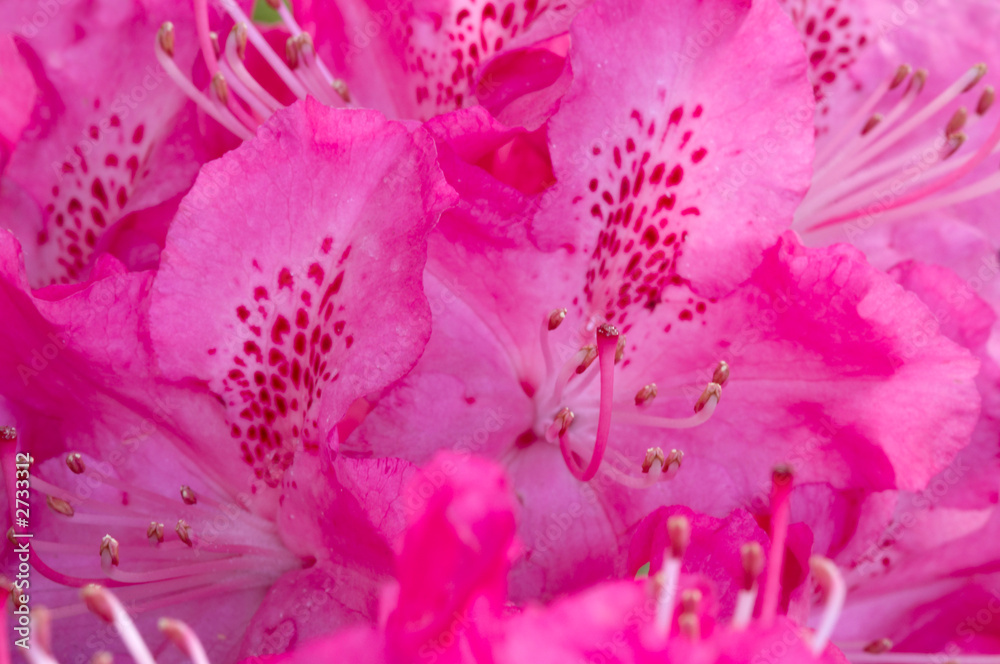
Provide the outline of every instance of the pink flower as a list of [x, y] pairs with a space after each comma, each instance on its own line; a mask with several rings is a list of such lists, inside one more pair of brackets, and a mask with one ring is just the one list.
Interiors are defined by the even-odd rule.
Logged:
[[[797, 39], [773, 5], [692, 4], [666, 27], [656, 20], [635, 20], [652, 9], [639, 1], [626, 8], [598, 3], [579, 15], [572, 30], [574, 83], [549, 126], [557, 184], [536, 211], [531, 200], [470, 164], [484, 163], [477, 146], [500, 140], [501, 130], [476, 108], [432, 121], [446, 175], [464, 198], [431, 235], [426, 287], [435, 316], [431, 341], [416, 368], [386, 394], [344, 446], [353, 452], [426, 461], [439, 449], [460, 448], [503, 460], [525, 506], [520, 534], [528, 551], [511, 575], [514, 600], [560, 593], [612, 575], [622, 566], [624, 533], [644, 515], [664, 503], [681, 504], [717, 517], [760, 499], [760, 479], [778, 460], [792, 461], [804, 482], [828, 482], [843, 490], [920, 489], [967, 441], [979, 408], [972, 380], [978, 366], [968, 353], [936, 332], [926, 308], [846, 246], [807, 251], [791, 234], [777, 238], [806, 185], [811, 125], [789, 125], [790, 137], [775, 129], [774, 118], [811, 104]], [[626, 59], [604, 58], [606, 44], [625, 44], [645, 29], [644, 42], [663, 47], [662, 64], [704, 25], [717, 26], [718, 37], [672, 67], [659, 90]], [[721, 196], [717, 169], [781, 136], [783, 151], [760, 151], [757, 177]], [[752, 103], [737, 105], [720, 91], [752, 79]], [[753, 76], [741, 69], [752, 58]]]
[[[391, 571], [391, 544], [402, 525], [401, 508], [393, 504], [410, 464], [389, 460], [349, 460], [338, 454], [336, 426], [354, 401], [398, 378], [415, 362], [429, 333], [430, 317], [420, 287], [425, 238], [449, 196], [427, 135], [367, 111], [335, 112], [311, 101], [277, 113], [257, 138], [204, 168], [170, 230], [160, 272], [129, 273], [107, 255], [97, 261], [91, 282], [29, 291], [15, 239], [3, 235], [4, 308], [2, 394], [22, 435], [22, 448], [34, 455], [33, 582], [45, 589], [32, 600], [52, 607], [55, 652], [65, 657], [86, 642], [94, 625], [78, 617], [78, 603], [66, 601], [66, 588], [96, 582], [112, 586], [145, 631], [168, 608], [192, 624], [217, 661], [276, 651], [348, 623], [374, 619], [377, 585]], [[279, 158], [286, 166], [278, 173], [270, 167]]]
[[[189, 188], [206, 151], [204, 145], [190, 142], [194, 118], [185, 105], [185, 96], [167, 81], [151, 50], [152, 37], [163, 18], [167, 3], [129, 2], [59, 3], [14, 2], [4, 10], [4, 30], [13, 32], [18, 55], [27, 65], [37, 89], [27, 122], [7, 164], [0, 194], [5, 226], [14, 231], [23, 246], [32, 286], [74, 282], [85, 279], [95, 253], [111, 251], [137, 270], [151, 265], [150, 244], [162, 239], [164, 221], [173, 213], [180, 195]], [[178, 49], [177, 60], [190, 66], [194, 53]], [[132, 226], [143, 226], [144, 242], [126, 232]]]

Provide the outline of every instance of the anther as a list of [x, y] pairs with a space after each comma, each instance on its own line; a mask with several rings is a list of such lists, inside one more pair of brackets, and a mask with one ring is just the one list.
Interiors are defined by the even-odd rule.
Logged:
[[81, 589], [81, 598], [88, 610], [106, 622], [110, 624], [114, 622], [114, 615], [113, 608], [103, 587], [94, 584], [90, 584]]
[[191, 628], [186, 624], [178, 620], [166, 618], [161, 618], [158, 623], [158, 629], [185, 655], [195, 664], [208, 664], [208, 658], [203, 646]]
[[17, 539], [15, 536], [15, 532], [13, 527], [10, 527], [7, 533], [7, 538], [9, 542], [10, 542], [12, 546], [17, 547]]
[[229, 91], [224, 77], [221, 72], [216, 72], [212, 78], [211, 85], [213, 91], [223, 105], [228, 105], [229, 101]]
[[717, 383], [713, 382], [708, 384], [708, 385], [699, 398], [694, 407], [694, 412], [697, 413], [701, 412], [708, 403], [711, 398], [715, 398], [717, 402], [721, 399], [721, 386]]
[[961, 130], [965, 125], [968, 115], [967, 111], [964, 107], [960, 107], [954, 113], [946, 126], [945, 135], [949, 138]]
[[21, 589], [14, 586], [11, 592], [12, 601], [15, 608], [19, 608], [26, 605], [28, 602], [28, 595]]
[[682, 558], [690, 542], [691, 530], [690, 522], [686, 517], [678, 515], [669, 517], [667, 524], [668, 537], [671, 545], [671, 553], [672, 557], [678, 559]]
[[161, 48], [168, 56], [172, 58], [174, 54], [175, 42], [175, 36], [173, 23], [169, 21], [165, 21], [160, 27], [157, 34], [157, 39]]
[[221, 54], [221, 51], [218, 39], [218, 34], [213, 31], [209, 32], [209, 36], [216, 58], [219, 58]]
[[662, 471], [664, 473], [674, 472], [679, 469], [682, 464], [684, 456], [684, 452], [676, 449], [671, 449], [669, 453], [666, 456]]
[[193, 547], [192, 529], [186, 522], [184, 519], [179, 519], [175, 527], [175, 530], [180, 540], [185, 543], [189, 547]]
[[724, 361], [720, 361], [714, 371], [713, 375], [712, 382], [718, 384], [721, 388], [728, 380], [730, 375], [730, 371], [728, 363]]
[[563, 407], [556, 415], [554, 419], [554, 424], [558, 424], [559, 428], [558, 435], [560, 436], [565, 435], [569, 427], [573, 422], [575, 418], [575, 415], [571, 409], [567, 407]]
[[56, 512], [64, 515], [70, 517], [74, 515], [74, 509], [70, 503], [60, 498], [50, 495], [46, 497], [46, 502], [49, 508]]
[[665, 468], [666, 464], [664, 452], [660, 447], [648, 448], [642, 465], [642, 473], [648, 473], [654, 462], [660, 462], [661, 468]]
[[597, 359], [598, 355], [597, 346], [592, 344], [585, 346], [581, 349], [584, 353], [583, 358], [575, 371], [577, 374], [581, 374], [585, 372], [593, 362]]
[[626, 339], [625, 335], [619, 335], [616, 347], [615, 356], [615, 364], [620, 363], [624, 357], [625, 351], [625, 345]]
[[290, 69], [294, 70], [298, 67], [300, 58], [299, 57], [299, 42], [294, 36], [287, 39], [286, 44], [286, 60]]
[[696, 640], [700, 639], [700, 619], [696, 613], [683, 612], [678, 617], [678, 623], [680, 634], [689, 639]]
[[899, 86], [909, 75], [912, 70], [911, 65], [903, 64], [898, 67], [892, 80], [889, 86], [889, 90], [893, 90]]
[[987, 73], [987, 67], [985, 63], [979, 63], [971, 70], [973, 73], [973, 78], [968, 85], [964, 88], [962, 92], [966, 92], [972, 89]]
[[995, 99], [995, 89], [991, 86], [986, 86], [981, 94], [976, 107], [976, 113], [981, 116], [985, 114], [991, 107]]
[[120, 561], [119, 556], [119, 544], [117, 540], [106, 534], [102, 539], [100, 547], [100, 554], [102, 562], [102, 566], [118, 566]]
[[918, 93], [922, 91], [926, 83], [928, 76], [928, 71], [922, 68], [915, 71], [911, 80], [911, 86], [915, 86], [915, 92]]
[[880, 654], [891, 650], [894, 644], [892, 640], [887, 638], [883, 638], [872, 641], [863, 648], [864, 652], [875, 654]]
[[942, 160], [947, 159], [956, 153], [967, 140], [967, 135], [963, 132], [960, 132], [948, 137], [948, 141], [942, 155]]
[[102, 651], [94, 654], [90, 661], [90, 664], [113, 664], [114, 660], [112, 654], [106, 651]]
[[861, 131], [862, 136], [866, 135], [878, 125], [883, 119], [883, 114], [879, 113], [874, 113], [868, 120], [864, 126]]
[[350, 104], [351, 102], [351, 97], [346, 82], [341, 79], [334, 79], [331, 83], [332, 88], [340, 97], [345, 103]]
[[195, 494], [192, 489], [188, 486], [182, 485], [180, 489], [180, 494], [182, 499], [185, 504], [189, 505], [193, 505], [197, 503], [197, 498]]
[[240, 60], [244, 60], [246, 56], [246, 51], [248, 36], [248, 29], [246, 23], [240, 22], [233, 26], [233, 31], [236, 42], [236, 48], [237, 54]]
[[85, 471], [86, 467], [83, 461], [81, 454], [77, 453], [69, 453], [66, 458], [66, 463], [70, 470], [75, 474], [81, 474]]
[[701, 591], [695, 588], [684, 590], [681, 596], [681, 605], [683, 613], [693, 614], [697, 612], [702, 600], [702, 595]]
[[744, 573], [742, 582], [744, 590], [749, 590], [756, 584], [759, 576], [763, 572], [765, 559], [761, 545], [756, 542], [749, 542], [741, 546], [740, 553]]
[[549, 331], [553, 331], [559, 327], [565, 319], [567, 315], [567, 309], [563, 308], [554, 310], [548, 315], [548, 327]]
[[641, 388], [635, 395], [635, 402], [636, 406], [644, 406], [649, 404], [657, 395], [658, 391], [655, 383], [650, 383]]
[[164, 524], [153, 521], [151, 521], [147, 529], [147, 537], [151, 545], [155, 546], [164, 541]]

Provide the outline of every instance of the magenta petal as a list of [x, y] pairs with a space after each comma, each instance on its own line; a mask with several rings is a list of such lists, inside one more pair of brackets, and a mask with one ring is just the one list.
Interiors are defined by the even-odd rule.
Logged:
[[[402, 375], [415, 361], [429, 334], [429, 314], [420, 283], [426, 234], [437, 218], [450, 192], [438, 170], [429, 137], [370, 111], [335, 111], [308, 100], [276, 114], [255, 139], [204, 168], [172, 226], [153, 293], [151, 335], [160, 348], [160, 363], [167, 376], [200, 378], [225, 399], [232, 442], [229, 456], [243, 459], [256, 476], [249, 483], [257, 489], [278, 484], [300, 439], [307, 449], [327, 444], [326, 435], [356, 399]], [[205, 311], [197, 325], [190, 324], [192, 311]]]

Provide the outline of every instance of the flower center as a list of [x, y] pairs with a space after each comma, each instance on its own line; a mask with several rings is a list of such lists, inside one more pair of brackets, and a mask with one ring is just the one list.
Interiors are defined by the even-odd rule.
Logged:
[[[929, 131], [962, 95], [973, 92], [987, 71], [985, 65], [977, 64], [930, 101], [922, 97], [928, 73], [903, 65], [881, 83], [839, 131], [832, 133], [817, 151], [812, 186], [796, 213], [795, 224], [799, 231], [810, 233], [845, 224], [849, 239], [873, 226], [969, 201], [1000, 189], [1000, 174], [967, 177], [1000, 148], [1000, 121], [988, 132], [977, 127], [994, 104], [995, 92], [989, 85], [980, 90], [970, 113], [965, 106], [954, 107], [941, 131], [928, 138]], [[977, 134], [982, 140], [968, 139]]]
[[[524, 380], [521, 385], [534, 400], [537, 413], [535, 436], [558, 444], [570, 472], [580, 481], [591, 481], [600, 469], [615, 481], [633, 488], [649, 487], [660, 479], [673, 478], [682, 463], [683, 453], [675, 449], [665, 454], [660, 447], [649, 447], [643, 460], [630, 460], [608, 445], [612, 418], [621, 423], [663, 429], [683, 429], [697, 426], [707, 421], [713, 414], [721, 396], [721, 385], [728, 379], [729, 369], [725, 362], [720, 362], [713, 373], [713, 378], [696, 403], [694, 415], [686, 418], [672, 418], [644, 412], [658, 394], [659, 389], [655, 383], [645, 384], [633, 397], [615, 398], [614, 385], [615, 367], [623, 361], [626, 347], [625, 336], [613, 325], [606, 323], [597, 325], [592, 318], [580, 331], [558, 334], [568, 313], [565, 309], [556, 309], [542, 320], [540, 337], [545, 373], [538, 382]], [[565, 359], [560, 367], [556, 365], [555, 354]], [[633, 472], [638, 465], [641, 475]]]
[[335, 78], [316, 52], [310, 35], [301, 29], [283, 1], [271, 2], [289, 33], [284, 59], [276, 53], [262, 34], [234, 0], [219, 0], [219, 4], [236, 21], [222, 48], [217, 35], [209, 29], [208, 0], [194, 0], [195, 20], [201, 52], [211, 80], [208, 91], [202, 91], [184, 74], [173, 60], [175, 37], [173, 23], [165, 22], [157, 35], [155, 50], [157, 58], [166, 73], [204, 112], [241, 139], [251, 138], [254, 130], [283, 105], [254, 78], [244, 64], [248, 40], [267, 64], [296, 98], [303, 99], [309, 95], [329, 106], [344, 106], [351, 102], [345, 82]]
[[[62, 469], [57, 461], [46, 462], [31, 478], [33, 492], [44, 495], [58, 522], [45, 525], [31, 541], [33, 567], [54, 582], [74, 588], [97, 584], [115, 588], [119, 596], [139, 612], [213, 596], [222, 592], [268, 587], [287, 571], [303, 566], [303, 562], [285, 548], [274, 523], [249, 511], [245, 495], [230, 496], [200, 465], [181, 461], [181, 472], [189, 472], [193, 486], [178, 485], [175, 495], [164, 495], [138, 480], [122, 480], [111, 464], [70, 452]], [[51, 609], [52, 617], [59, 618], [77, 614], [84, 608], [77, 604]]]

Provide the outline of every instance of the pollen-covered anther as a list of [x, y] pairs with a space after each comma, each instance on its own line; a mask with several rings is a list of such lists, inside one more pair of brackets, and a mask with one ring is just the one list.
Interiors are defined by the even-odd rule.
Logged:
[[721, 386], [717, 383], [713, 382], [708, 384], [708, 385], [699, 398], [694, 407], [694, 413], [700, 413], [713, 397], [718, 402], [721, 398]]
[[638, 391], [635, 396], [635, 404], [640, 407], [647, 405], [657, 396], [658, 391], [655, 383], [650, 383], [641, 388]]
[[118, 566], [120, 561], [119, 556], [119, 544], [116, 539], [106, 534], [102, 539], [100, 547], [100, 554], [102, 562], [102, 566]]
[[869, 643], [863, 648], [864, 652], [875, 654], [881, 654], [887, 652], [892, 649], [894, 642], [888, 638], [880, 638]]
[[175, 530], [180, 540], [185, 543], [189, 547], [193, 547], [194, 542], [193, 539], [193, 532], [191, 526], [183, 519], [179, 519], [175, 527]]
[[248, 28], [245, 22], [237, 22], [232, 29], [233, 35], [235, 39], [237, 56], [241, 60], [245, 60], [248, 37]]
[[987, 67], [985, 63], [978, 63], [972, 68], [971, 72], [973, 77], [967, 85], [962, 91], [966, 92], [972, 89], [987, 73]]
[[659, 462], [661, 468], [666, 466], [665, 456], [662, 448], [658, 447], [648, 448], [642, 464], [642, 472], [647, 474], [655, 462]]
[[155, 546], [164, 541], [164, 524], [155, 521], [151, 521], [147, 529], [147, 537], [151, 545]]
[[667, 453], [662, 470], [663, 473], [669, 473], [677, 471], [681, 466], [685, 455], [683, 451], [675, 449], [671, 449], [669, 453]]
[[46, 503], [50, 509], [60, 514], [62, 514], [68, 517], [72, 517], [75, 512], [71, 504], [63, 499], [50, 495], [46, 497]]
[[75, 474], [82, 474], [86, 469], [85, 463], [83, 461], [81, 454], [77, 453], [68, 453], [66, 459], [66, 463], [69, 469]]
[[712, 382], [722, 386], [727, 382], [730, 376], [730, 369], [728, 363], [724, 361], [720, 361], [714, 371], [713, 374]]
[[868, 120], [863, 127], [861, 131], [862, 136], [866, 135], [876, 127], [877, 127], [884, 117], [882, 113], [874, 113]]
[[961, 107], [954, 112], [946, 126], [945, 135], [950, 138], [961, 130], [965, 126], [968, 116], [967, 108]]
[[157, 36], [158, 43], [165, 54], [172, 58], [174, 54], [175, 46], [175, 37], [174, 26], [172, 22], [166, 21], [161, 26], [158, 31]]
[[567, 309], [563, 308], [553, 310], [548, 316], [548, 330], [552, 331], [558, 328], [566, 318], [567, 314]]
[[980, 96], [976, 108], [976, 113], [981, 116], [985, 114], [992, 106], [995, 100], [995, 89], [991, 86], [986, 86]]
[[907, 64], [902, 64], [897, 69], [889, 86], [889, 90], [893, 90], [903, 83], [911, 73], [912, 67]]
[[691, 532], [690, 522], [686, 517], [678, 515], [669, 517], [667, 523], [667, 530], [671, 548], [671, 554], [673, 558], [679, 559], [683, 557], [690, 542]]
[[575, 415], [571, 409], [567, 407], [563, 407], [556, 415], [554, 419], [554, 425], [559, 427], [558, 435], [560, 436], [565, 435], [568, 429], [575, 419]]
[[615, 364], [620, 363], [624, 357], [625, 349], [626, 338], [623, 334], [618, 336], [618, 339], [615, 352]]
[[765, 560], [763, 550], [760, 544], [756, 542], [749, 542], [741, 546], [740, 553], [743, 572], [742, 586], [744, 590], [748, 590], [754, 587], [761, 573], [763, 572]]
[[575, 371], [578, 375], [584, 373], [598, 357], [598, 351], [596, 345], [591, 344], [583, 347], [581, 350], [583, 354], [583, 357], [581, 361], [578, 365]]
[[340, 79], [335, 79], [330, 83], [331, 87], [346, 104], [351, 104], [351, 97], [348, 86], [344, 80]]
[[197, 497], [193, 490], [189, 486], [183, 485], [180, 488], [180, 494], [182, 499], [185, 504], [189, 505], [193, 505], [197, 503]]
[[963, 132], [959, 132], [948, 137], [948, 140], [943, 150], [942, 159], [947, 159], [956, 153], [967, 140], [967, 135]]
[[213, 77], [211, 83], [212, 90], [223, 105], [228, 105], [229, 101], [229, 93], [228, 86], [221, 72], [216, 72]]

